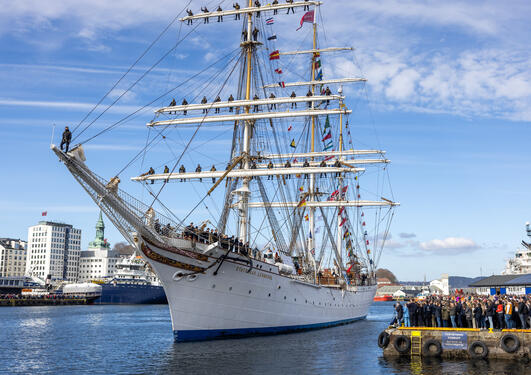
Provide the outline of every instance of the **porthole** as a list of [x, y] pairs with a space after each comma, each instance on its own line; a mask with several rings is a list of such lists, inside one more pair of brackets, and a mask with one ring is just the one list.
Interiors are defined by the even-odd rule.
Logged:
[[180, 272], [176, 272], [173, 276], [173, 280], [175, 281], [178, 281], [182, 279], [184, 275], [184, 273], [179, 271]]
[[308, 303], [307, 299], [306, 301], [305, 299], [305, 303]]
[[248, 293], [251, 294], [252, 292], [250, 289]]
[[270, 294], [269, 292], [268, 297], [271, 297], [271, 293]]
[[279, 284], [278, 289], [281, 289], [281, 286]]
[[212, 288], [213, 290], [216, 286], [214, 283], [212, 286]]
[[229, 291], [232, 291], [233, 287], [231, 285], [229, 288]]
[[284, 296], [284, 300], [288, 299], [286, 298], [288, 297]]
[[297, 301], [295, 297], [294, 299], [295, 303]]
[[189, 275], [187, 279], [189, 281], [195, 281], [193, 280], [197, 279], [198, 276], [195, 274], [191, 275]]

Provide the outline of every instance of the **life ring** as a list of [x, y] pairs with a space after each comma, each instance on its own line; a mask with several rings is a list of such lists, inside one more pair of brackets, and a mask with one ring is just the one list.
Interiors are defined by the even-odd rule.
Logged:
[[503, 335], [500, 341], [500, 345], [503, 350], [508, 353], [513, 353], [518, 350], [520, 346], [520, 342], [519, 338], [515, 335], [511, 333], [510, 333]]
[[[481, 341], [475, 341], [470, 344], [470, 345], [468, 349], [469, 354], [472, 359], [484, 359], [488, 357], [489, 350], [485, 343]], [[481, 352], [476, 351], [479, 348], [481, 348]]]
[[409, 337], [408, 336], [400, 335], [395, 338], [393, 344], [394, 348], [401, 354], [407, 354], [409, 351], [411, 347], [411, 341]]
[[429, 339], [424, 343], [422, 351], [424, 356], [427, 357], [437, 357], [441, 356], [443, 350], [442, 349], [441, 342], [435, 339]]
[[390, 341], [389, 337], [390, 337], [388, 333], [384, 331], [383, 331], [379, 334], [378, 339], [378, 346], [383, 349], [385, 349], [388, 345]]

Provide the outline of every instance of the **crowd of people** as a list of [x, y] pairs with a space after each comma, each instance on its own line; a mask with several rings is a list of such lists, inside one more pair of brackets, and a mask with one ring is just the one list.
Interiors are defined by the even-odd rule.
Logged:
[[439, 327], [462, 328], [495, 329], [507, 329], [517, 328], [526, 329], [531, 327], [531, 296], [519, 296], [503, 295], [489, 296], [473, 294], [469, 295], [441, 296], [436, 295], [430, 296], [423, 300], [411, 301], [403, 305], [398, 301], [394, 306], [394, 315], [391, 325], [410, 327]]

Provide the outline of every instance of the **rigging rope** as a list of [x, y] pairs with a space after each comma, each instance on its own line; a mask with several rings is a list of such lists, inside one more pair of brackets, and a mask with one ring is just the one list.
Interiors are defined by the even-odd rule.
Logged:
[[131, 71], [136, 65], [151, 49], [177, 20], [180, 16], [187, 8], [191, 4], [192, 0], [190, 0], [186, 5], [168, 25], [164, 29], [156, 38], [136, 60], [111, 88], [105, 94], [98, 102], [85, 116], [74, 128], [72, 131], [74, 133], [77, 129], [96, 109], [103, 101]]
[[[181, 39], [156, 62], [149, 68], [131, 85], [109, 105], [94, 119], [87, 125], [83, 128], [81, 132], [74, 137], [72, 141], [73, 141], [79, 137], [104, 114], [126, 94], [139, 82], [166, 58], [170, 54], [191, 34], [195, 31], [200, 24], [199, 23]], [[103, 133], [101, 132], [85, 141], [80, 143], [81, 144], [85, 143], [98, 136]], [[133, 112], [135, 115], [138, 111]], [[161, 98], [160, 96], [157, 100]], [[133, 114], [126, 117], [127, 118]]]

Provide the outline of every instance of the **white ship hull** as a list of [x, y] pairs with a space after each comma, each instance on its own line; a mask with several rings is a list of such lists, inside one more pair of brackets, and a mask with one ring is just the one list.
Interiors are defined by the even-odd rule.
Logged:
[[[219, 262], [202, 273], [186, 276], [191, 272], [166, 263], [174, 261], [182, 265], [182, 262], [196, 266], [206, 266], [216, 261], [216, 256], [209, 257], [208, 261], [192, 260], [188, 257], [144, 243], [140, 248], [145, 259], [150, 263], [162, 282], [168, 299], [175, 340], [179, 342], [289, 332], [321, 328], [350, 323], [366, 317], [376, 291], [376, 286], [362, 286], [346, 288], [319, 286], [278, 274], [277, 266], [253, 259], [253, 269], [243, 263], [245, 258], [232, 254], [232, 259], [226, 259], [221, 265], [217, 273]], [[182, 246], [178, 248], [184, 253], [192, 253], [191, 247]], [[225, 254], [222, 249], [212, 249], [210, 253]], [[183, 245], [190, 242], [177, 239]]]

